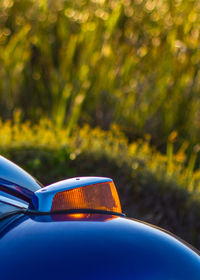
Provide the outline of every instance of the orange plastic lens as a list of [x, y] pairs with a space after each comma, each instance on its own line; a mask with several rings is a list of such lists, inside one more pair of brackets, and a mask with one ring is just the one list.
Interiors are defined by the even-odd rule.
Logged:
[[76, 209], [86, 209], [101, 210], [110, 211], [114, 212], [121, 213], [121, 207], [117, 191], [113, 182], [105, 182], [77, 188], [70, 190], [65, 191], [58, 193], [54, 196], [51, 211], [67, 210]]

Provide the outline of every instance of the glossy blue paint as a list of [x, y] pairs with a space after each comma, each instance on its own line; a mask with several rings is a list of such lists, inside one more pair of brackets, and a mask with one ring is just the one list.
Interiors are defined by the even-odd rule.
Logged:
[[3, 195], [1, 195], [1, 190], [0, 193], [0, 202], [2, 202], [2, 203], [18, 207], [18, 208], [22, 208], [23, 209], [28, 208], [28, 205], [24, 203], [21, 203], [20, 201], [12, 199], [12, 198], [7, 197]]
[[86, 186], [101, 183], [108, 182], [112, 182], [112, 179], [103, 177], [76, 177], [78, 178], [73, 178], [65, 180], [63, 180], [45, 187], [35, 192], [32, 198], [32, 203], [34, 207], [34, 209], [43, 212], [49, 212], [51, 211], [52, 201], [56, 193], [72, 189]]
[[12, 205], [13, 205], [17, 206], [18, 202], [19, 202], [25, 206], [23, 207], [26, 207], [27, 208], [29, 204], [29, 203], [15, 196], [8, 193], [4, 193], [6, 192], [0, 190], [0, 201], [2, 201], [3, 202], [5, 198], [8, 198], [12, 200]]
[[[23, 209], [28, 209], [28, 203], [24, 201], [2, 191], [0, 191], [0, 220], [6, 216], [10, 215], [10, 214], [19, 210], [20, 211]], [[1, 231], [1, 227], [0, 229]]]
[[29, 174], [21, 168], [12, 162], [1, 156], [0, 157], [0, 187], [3, 187], [10, 191], [23, 195], [29, 199], [30, 199], [33, 193], [41, 188], [41, 185]]
[[174, 279], [179, 280], [200, 280], [200, 256], [181, 242], [166, 232], [137, 221], [115, 216], [95, 214], [56, 214], [54, 215], [37, 216], [24, 215], [8, 225], [0, 234], [0, 271], [1, 279], [11, 280], [16, 279], [38, 280], [43, 279], [90, 279], [94, 280], [105, 279], [120, 279], [169, 280]]

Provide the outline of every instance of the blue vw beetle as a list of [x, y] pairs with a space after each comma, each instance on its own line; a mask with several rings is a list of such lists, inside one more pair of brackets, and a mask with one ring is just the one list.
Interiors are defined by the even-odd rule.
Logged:
[[75, 279], [102, 279], [177, 280], [200, 280], [200, 255], [198, 251], [175, 236], [166, 231], [143, 222], [128, 218], [123, 214], [115, 185], [111, 179], [99, 177], [83, 177], [69, 179], [44, 187], [32, 177], [18, 166], [4, 158], [0, 156], [0, 280], [6, 280]]

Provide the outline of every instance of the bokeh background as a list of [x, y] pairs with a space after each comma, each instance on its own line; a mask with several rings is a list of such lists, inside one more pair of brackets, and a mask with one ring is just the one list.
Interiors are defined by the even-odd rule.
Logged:
[[124, 210], [131, 216], [163, 227], [177, 234], [200, 249], [200, 161], [199, 157], [200, 123], [200, 2], [195, 0], [58, 0], [0, 0], [0, 153], [21, 165], [45, 184], [77, 175], [95, 175], [112, 177], [117, 185]]

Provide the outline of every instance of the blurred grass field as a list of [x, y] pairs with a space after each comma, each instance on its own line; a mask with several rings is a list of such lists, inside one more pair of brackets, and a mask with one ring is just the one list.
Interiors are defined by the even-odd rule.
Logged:
[[178, 132], [180, 146], [186, 139], [191, 146], [199, 142], [200, 124], [200, 102], [199, 95], [200, 85], [199, 64], [200, 8], [199, 1], [193, 0], [188, 1], [154, 0], [64, 0], [50, 1], [44, 0], [1, 0], [0, 5], [0, 103], [1, 115], [4, 120], [13, 117], [14, 110], [21, 110], [24, 119], [29, 119], [36, 122], [42, 117], [49, 117], [57, 127], [66, 124], [71, 131], [75, 125], [87, 123], [93, 126], [99, 126], [108, 130], [113, 123], [119, 124], [131, 140], [143, 137], [146, 133], [150, 134], [152, 142], [160, 149], [164, 150], [167, 139], [172, 131]]
[[200, 247], [199, 201], [200, 187], [200, 161], [199, 157], [200, 127], [200, 47], [200, 2], [196, 0], [59, 0], [0, 0], [0, 153], [21, 165], [46, 184], [68, 177], [80, 175], [112, 176], [118, 185], [123, 205], [131, 215], [164, 227], [176, 233], [196, 246]]

